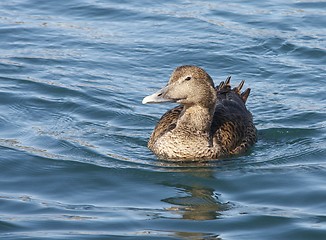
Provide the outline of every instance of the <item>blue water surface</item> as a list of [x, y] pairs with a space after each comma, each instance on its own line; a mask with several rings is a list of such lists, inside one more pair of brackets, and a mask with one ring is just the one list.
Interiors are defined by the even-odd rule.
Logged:
[[[162, 1], [72, 0], [66, 1], [15, 0], [0, 1], [0, 239], [265, 239], [326, 239], [326, 2], [303, 0], [234, 1], [190, 0]], [[247, 105], [253, 116], [259, 135], [258, 143], [245, 155], [204, 163], [175, 163], [157, 159], [146, 147], [149, 136], [160, 116], [174, 104], [141, 105], [142, 98], [164, 86], [174, 68], [186, 64], [197, 65], [207, 70], [217, 84], [231, 74], [233, 85], [244, 79], [251, 92]]]

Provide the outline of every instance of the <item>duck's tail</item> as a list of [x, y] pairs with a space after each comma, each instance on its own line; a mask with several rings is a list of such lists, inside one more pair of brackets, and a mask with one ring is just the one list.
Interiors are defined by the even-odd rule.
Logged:
[[248, 88], [243, 92], [241, 94], [241, 90], [245, 82], [243, 79], [238, 86], [232, 89], [230, 84], [231, 76], [228, 76], [226, 80], [221, 82], [216, 88], [217, 93], [223, 95], [225, 94], [225, 98], [229, 98], [226, 96], [234, 93], [242, 99], [245, 104], [248, 98], [251, 90], [252, 89]]

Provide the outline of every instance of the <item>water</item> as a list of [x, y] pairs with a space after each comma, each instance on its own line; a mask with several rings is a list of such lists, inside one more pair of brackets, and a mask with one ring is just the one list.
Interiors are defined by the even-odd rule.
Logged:
[[[228, 2], [180, 0], [159, 2], [147, 1], [132, 1], [77, 0], [65, 1], [16, 0], [0, 2], [0, 152], [0, 238], [5, 239], [251, 239], [326, 239], [326, 190], [325, 186], [326, 132], [326, 2], [302, 0], [280, 1], [238, 1]], [[205, 68], [217, 84], [231, 74], [234, 84], [246, 78], [246, 86], [253, 88], [248, 103], [259, 132], [259, 140], [248, 154], [205, 164], [178, 164], [159, 160], [145, 147], [150, 134], [160, 116], [174, 105], [141, 105], [142, 98], [165, 85], [173, 69], [183, 64], [194, 64]]]

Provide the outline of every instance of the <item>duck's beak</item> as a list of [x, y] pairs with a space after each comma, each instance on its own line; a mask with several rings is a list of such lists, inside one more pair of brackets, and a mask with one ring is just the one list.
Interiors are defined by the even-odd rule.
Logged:
[[167, 90], [168, 92], [168, 88], [167, 86], [165, 87], [151, 95], [145, 97], [142, 101], [143, 104], [152, 103], [170, 102], [174, 100], [169, 98], [166, 96]]

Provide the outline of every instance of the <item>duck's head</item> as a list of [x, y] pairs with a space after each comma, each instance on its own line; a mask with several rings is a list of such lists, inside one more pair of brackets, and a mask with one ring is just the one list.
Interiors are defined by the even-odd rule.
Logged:
[[186, 106], [199, 105], [203, 107], [211, 108], [215, 104], [216, 100], [216, 92], [214, 88], [214, 84], [212, 78], [207, 74], [205, 70], [196, 66], [185, 65], [176, 68], [173, 72], [167, 85], [163, 88], [155, 93], [144, 98], [142, 102], [143, 104], [150, 103], [173, 102], [179, 103]]

